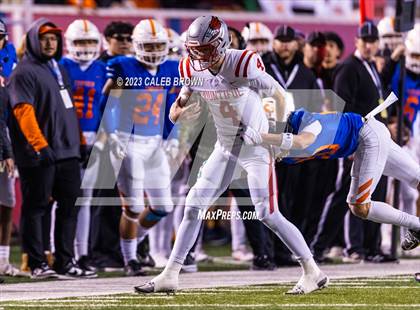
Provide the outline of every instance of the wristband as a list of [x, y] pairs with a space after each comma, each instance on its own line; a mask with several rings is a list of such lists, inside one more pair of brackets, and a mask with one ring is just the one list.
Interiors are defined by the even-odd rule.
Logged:
[[283, 150], [290, 150], [292, 148], [293, 142], [293, 134], [291, 133], [283, 133], [282, 136], [282, 141], [280, 147]]

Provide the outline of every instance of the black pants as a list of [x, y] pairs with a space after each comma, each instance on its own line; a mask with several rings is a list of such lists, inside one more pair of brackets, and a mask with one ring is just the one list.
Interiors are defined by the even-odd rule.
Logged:
[[317, 229], [318, 224], [328, 195], [333, 189], [336, 172], [334, 161], [317, 159], [318, 160], [312, 160], [302, 163], [300, 169], [298, 185], [294, 192], [295, 198], [292, 206], [292, 221], [302, 233], [305, 239], [308, 244], [312, 241]]
[[[273, 246], [271, 238], [271, 232], [260, 220], [252, 219], [244, 219], [243, 221], [245, 232], [251, 248], [255, 257], [266, 256], [273, 260]], [[255, 211], [255, 207], [252, 203], [249, 190], [247, 188], [247, 179], [242, 179], [232, 182], [234, 188], [229, 190], [234, 196], [246, 200], [245, 205], [238, 204], [238, 208], [241, 213], [247, 212], [251, 212]], [[243, 188], [235, 188], [235, 184], [237, 185], [240, 181]]]
[[[121, 214], [121, 205], [111, 206], [107, 205], [101, 206], [92, 205], [92, 209], [90, 235], [90, 245], [89, 254], [98, 267], [120, 267], [124, 266], [123, 260], [120, 248], [120, 240], [119, 229]], [[100, 167], [95, 189], [93, 195], [98, 198], [113, 197], [119, 197], [118, 189], [116, 185], [112, 188], [104, 188], [109, 179], [115, 179], [114, 170], [111, 163], [110, 156], [110, 150], [107, 144], [104, 149], [100, 154]]]
[[[296, 191], [298, 187], [299, 176], [301, 171], [301, 165], [288, 165], [282, 162], [276, 162], [275, 168], [276, 172], [278, 191], [278, 202], [279, 210], [285, 218], [293, 223], [293, 206], [295, 205]], [[273, 242], [274, 260], [277, 265], [281, 266], [286, 261], [290, 261], [291, 253], [281, 240], [273, 233], [271, 232]]]
[[38, 267], [45, 261], [43, 235], [43, 216], [51, 211], [50, 199], [53, 198], [57, 203], [54, 237], [55, 241], [55, 264], [54, 268], [58, 270], [63, 268], [74, 256], [74, 241], [77, 222], [77, 217], [79, 209], [75, 204], [76, 199], [80, 196], [80, 169], [78, 160], [75, 158], [60, 161], [53, 165], [48, 166], [26, 167], [18, 167], [21, 180], [21, 184], [23, 200], [22, 207], [21, 224], [22, 240], [23, 248], [28, 254], [29, 259], [28, 264], [32, 270]]
[[[348, 229], [347, 234], [347, 238], [348, 243], [346, 247], [347, 254], [349, 255], [355, 252], [365, 257], [368, 256], [374, 256], [381, 253], [381, 224], [359, 218], [349, 212], [347, 225]], [[387, 184], [387, 177], [382, 176], [375, 190], [372, 194], [372, 200], [384, 202], [386, 198]]]

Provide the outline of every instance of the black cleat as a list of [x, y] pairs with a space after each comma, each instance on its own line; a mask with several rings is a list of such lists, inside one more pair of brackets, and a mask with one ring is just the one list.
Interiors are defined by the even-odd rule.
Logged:
[[181, 271], [185, 273], [193, 273], [198, 271], [198, 267], [194, 256], [190, 253], [188, 253], [185, 259], [182, 268], [181, 266]]
[[[142, 285], [134, 287], [135, 292], [141, 294], [147, 294], [156, 293], [155, 289], [155, 285], [154, 283], [150, 281]], [[167, 290], [166, 291], [162, 291], [160, 292], [165, 293], [168, 295], [175, 295], [175, 290]]]
[[255, 256], [253, 259], [252, 264], [250, 268], [250, 270], [258, 271], [269, 270], [269, 271], [277, 269], [277, 266], [271, 261], [267, 255], [263, 255], [261, 256]]
[[139, 286], [135, 286], [134, 289], [136, 293], [142, 293], [147, 294], [156, 292], [154, 290], [154, 283], [152, 282], [148, 282], [144, 284]]
[[88, 256], [81, 256], [77, 262], [77, 264], [81, 269], [89, 271], [96, 273], [98, 271], [96, 267], [95, 267], [91, 261]]
[[132, 259], [134, 260], [130, 260], [124, 268], [126, 276], [142, 276], [146, 275], [146, 272], [143, 270], [141, 265], [139, 261]]
[[401, 243], [401, 248], [406, 251], [411, 250], [412, 250], [417, 247], [420, 243], [420, 231], [408, 230], [405, 236], [403, 241]]
[[414, 277], [417, 282], [420, 282], [420, 273], [415, 273]]

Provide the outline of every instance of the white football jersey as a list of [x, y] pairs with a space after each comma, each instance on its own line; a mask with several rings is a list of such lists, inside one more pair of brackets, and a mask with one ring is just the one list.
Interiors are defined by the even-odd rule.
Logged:
[[[268, 120], [264, 110], [261, 98], [258, 93], [262, 87], [267, 86], [269, 92], [275, 87], [281, 87], [266, 72], [262, 61], [260, 57], [257, 53], [246, 50], [238, 50], [228, 49], [223, 63], [218, 74], [214, 76], [209, 70], [195, 71], [190, 62], [188, 57], [183, 58], [180, 62], [179, 69], [181, 77], [186, 78], [190, 78], [193, 84], [188, 86], [189, 90], [199, 92], [200, 97], [207, 103], [213, 117], [216, 126], [218, 138], [222, 145], [231, 145], [237, 134], [239, 125], [250, 126], [260, 132], [268, 132]], [[275, 83], [278, 85], [269, 85]]]

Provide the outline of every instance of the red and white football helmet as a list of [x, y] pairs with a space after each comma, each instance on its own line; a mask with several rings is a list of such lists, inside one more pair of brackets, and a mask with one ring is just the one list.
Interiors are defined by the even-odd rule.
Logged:
[[186, 42], [185, 45], [190, 58], [190, 62], [195, 71], [202, 71], [207, 69], [219, 61], [225, 54], [230, 45], [230, 38], [228, 29], [226, 23], [216, 16], [201, 16], [194, 20], [187, 30]]

